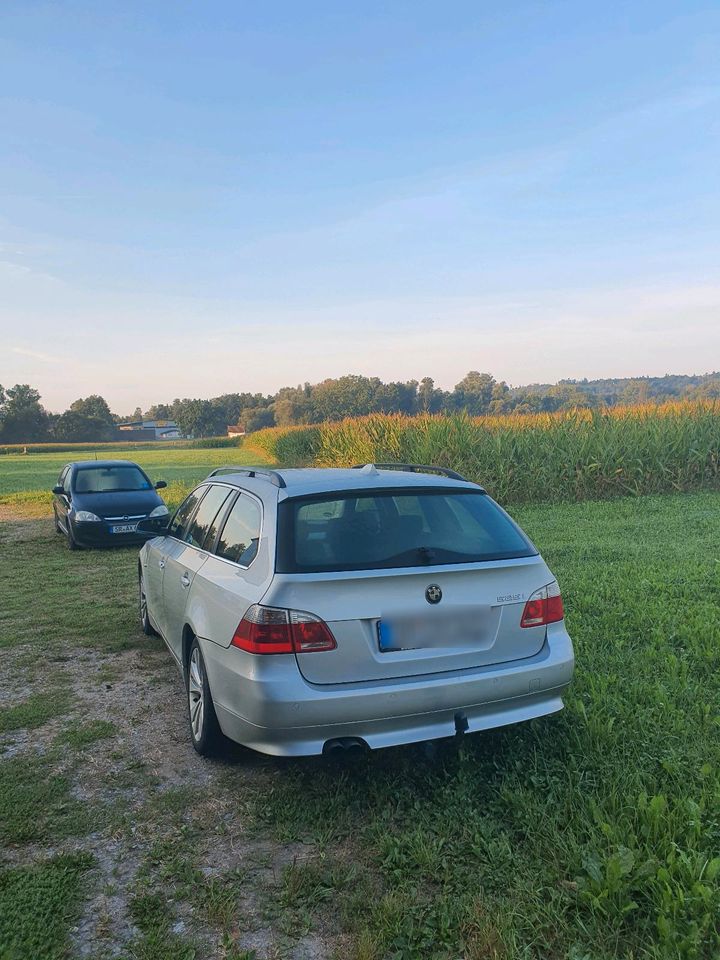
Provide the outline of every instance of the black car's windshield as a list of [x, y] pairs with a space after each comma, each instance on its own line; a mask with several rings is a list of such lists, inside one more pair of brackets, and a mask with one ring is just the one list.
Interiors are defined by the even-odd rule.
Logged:
[[152, 484], [139, 467], [132, 465], [84, 467], [77, 470], [74, 479], [73, 488], [75, 493], [99, 493], [144, 491], [152, 489]]
[[280, 532], [278, 544], [277, 568], [279, 572], [313, 572], [376, 569], [476, 562], [533, 556], [537, 551], [512, 521], [485, 493], [452, 489], [410, 491], [406, 489], [357, 493], [287, 500], [280, 505]]

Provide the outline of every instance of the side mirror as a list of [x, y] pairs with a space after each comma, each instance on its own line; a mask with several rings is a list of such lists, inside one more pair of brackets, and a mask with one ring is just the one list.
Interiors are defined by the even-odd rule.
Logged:
[[167, 531], [171, 518], [169, 514], [165, 516], [153, 518], [147, 517], [139, 521], [136, 528], [138, 533], [146, 534], [150, 537], [164, 536]]
[[52, 491], [53, 494], [57, 495], [61, 495], [64, 493], [64, 489], [62, 485], [56, 484], [58, 485], [53, 486]]
[[167, 482], [163, 480], [160, 480], [155, 483], [155, 489], [162, 489], [167, 487]]

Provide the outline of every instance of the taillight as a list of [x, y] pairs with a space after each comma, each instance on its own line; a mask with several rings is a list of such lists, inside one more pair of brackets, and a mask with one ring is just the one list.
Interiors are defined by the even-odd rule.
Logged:
[[564, 616], [563, 603], [558, 584], [554, 581], [534, 592], [526, 602], [521, 619], [521, 628], [544, 625], [562, 620]]
[[336, 649], [336, 642], [326, 623], [314, 615], [306, 612], [267, 607], [256, 604], [249, 608], [236, 630], [231, 642], [234, 646], [253, 654], [279, 654], [317, 652]]

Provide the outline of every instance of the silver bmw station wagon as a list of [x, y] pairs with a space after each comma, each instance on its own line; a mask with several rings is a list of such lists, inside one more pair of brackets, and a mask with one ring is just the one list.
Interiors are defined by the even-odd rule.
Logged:
[[352, 469], [309, 469], [219, 468], [193, 491], [170, 519], [141, 521], [140, 527], [158, 534], [143, 546], [139, 560], [140, 611], [144, 632], [161, 634], [185, 680], [191, 738], [199, 754], [213, 753], [225, 737], [263, 753], [292, 756], [392, 746], [474, 732], [558, 712], [574, 668], [573, 648], [563, 620], [563, 605], [557, 582], [531, 541], [482, 488], [445, 469], [407, 464], [370, 464]]

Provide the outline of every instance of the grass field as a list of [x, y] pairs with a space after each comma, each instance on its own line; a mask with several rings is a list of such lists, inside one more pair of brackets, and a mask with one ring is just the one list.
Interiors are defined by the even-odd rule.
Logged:
[[38, 452], [27, 454], [6, 454], [0, 456], [0, 503], [23, 502], [50, 503], [50, 490], [55, 483], [63, 466], [73, 460], [103, 458], [132, 460], [140, 464], [154, 482], [163, 478], [170, 486], [167, 496], [171, 500], [178, 500], [186, 489], [203, 479], [213, 467], [229, 464], [245, 465], [266, 462], [267, 458], [258, 452], [248, 453], [243, 448], [213, 449], [192, 449], [169, 446], [151, 449], [130, 446], [106, 448], [101, 445], [91, 448], [84, 445], [76, 450]]
[[47, 960], [79, 956], [136, 960], [303, 958], [458, 960], [716, 960], [720, 950], [720, 493], [705, 493], [519, 508], [515, 512], [562, 582], [578, 671], [563, 714], [425, 750], [420, 746], [380, 752], [347, 769], [317, 760], [277, 761], [234, 748], [216, 762], [197, 758], [185, 733], [181, 684], [159, 641], [143, 638], [135, 621], [135, 551], [69, 553], [47, 518], [24, 520], [18, 504], [5, 508], [0, 529], [2, 692], [0, 727], [0, 956]]

